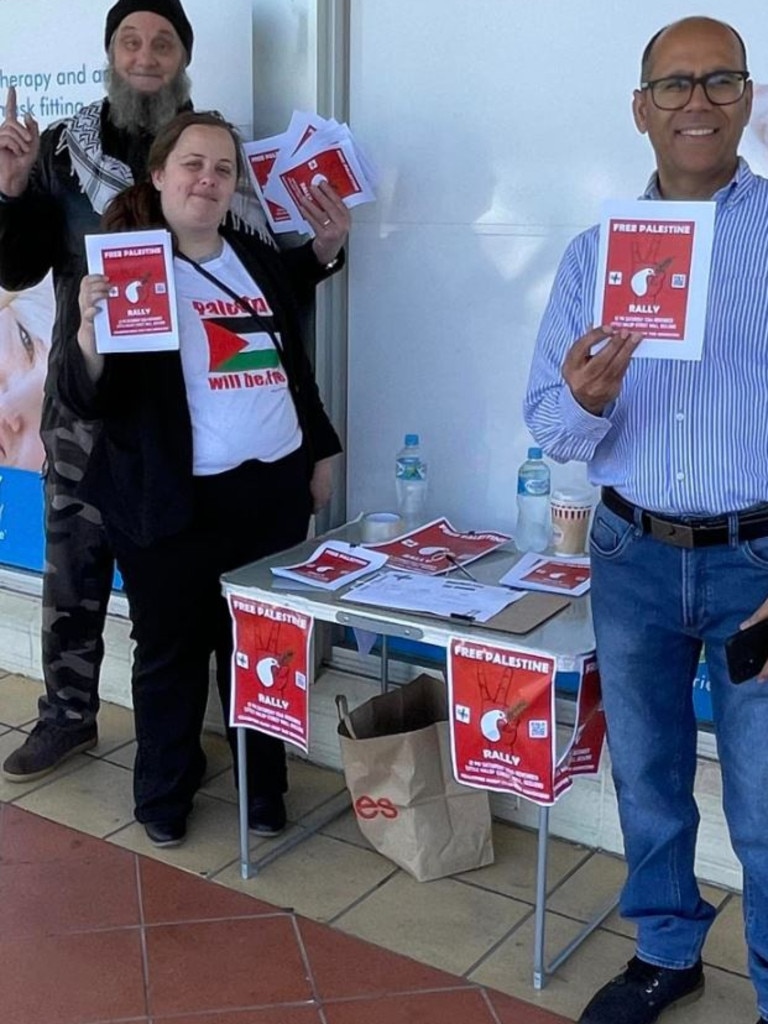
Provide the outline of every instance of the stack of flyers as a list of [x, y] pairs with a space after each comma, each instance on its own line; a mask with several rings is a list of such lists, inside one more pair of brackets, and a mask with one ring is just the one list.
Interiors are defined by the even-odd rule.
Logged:
[[288, 128], [284, 133], [245, 144], [244, 149], [256, 191], [260, 198], [271, 227], [275, 233], [293, 232], [312, 233], [312, 229], [302, 215], [298, 203], [299, 198], [310, 196], [309, 187], [327, 179], [349, 209], [374, 199], [375, 176], [371, 166], [357, 146], [347, 125], [309, 113], [294, 112]]
[[462, 532], [455, 530], [447, 519], [441, 518], [432, 521], [395, 539], [374, 545], [369, 545], [369, 550], [379, 552], [387, 556], [391, 567], [432, 574], [447, 573], [454, 569], [461, 570], [463, 566], [487, 554], [511, 540], [510, 535], [494, 532]]
[[531, 553], [523, 555], [501, 579], [500, 583], [511, 587], [555, 593], [576, 597], [586, 593], [590, 585], [590, 565], [588, 556], [564, 559]]
[[274, 575], [320, 588], [327, 591], [334, 591], [366, 574], [381, 568], [387, 561], [386, 556], [342, 541], [326, 541], [315, 550], [307, 561], [284, 567], [273, 567], [271, 571]]

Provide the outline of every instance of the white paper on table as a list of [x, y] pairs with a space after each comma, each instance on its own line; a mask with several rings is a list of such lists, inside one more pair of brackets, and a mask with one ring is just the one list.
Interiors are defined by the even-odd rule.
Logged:
[[453, 577], [436, 577], [423, 574], [403, 571], [385, 571], [359, 584], [342, 596], [341, 600], [402, 610], [430, 613], [447, 618], [456, 618], [472, 622], [486, 622], [508, 605], [525, 596], [522, 592], [516, 593], [504, 587], [485, 585]]
[[511, 587], [541, 591], [570, 596], [580, 596], [588, 591], [590, 584], [590, 564], [588, 556], [569, 558], [561, 558], [533, 553], [525, 553], [501, 578], [500, 583]]
[[711, 201], [614, 200], [604, 203], [601, 217], [595, 300], [595, 324], [609, 325], [643, 334], [644, 338], [632, 357], [692, 360], [701, 359], [706, 319], [707, 302], [714, 229], [715, 203]]
[[331, 540], [320, 544], [305, 562], [283, 567], [272, 567], [271, 571], [274, 575], [310, 585], [328, 591], [334, 591], [373, 571], [380, 569], [387, 561], [386, 556], [346, 542]]
[[180, 349], [171, 235], [167, 230], [154, 229], [84, 236], [89, 274], [105, 274], [109, 278], [110, 293], [94, 319], [97, 352], [105, 354]]

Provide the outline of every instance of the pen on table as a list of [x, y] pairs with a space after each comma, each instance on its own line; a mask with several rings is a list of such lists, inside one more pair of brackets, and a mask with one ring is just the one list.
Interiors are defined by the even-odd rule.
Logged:
[[475, 576], [471, 573], [460, 563], [456, 557], [449, 553], [446, 553], [445, 557], [453, 566], [474, 582], [479, 582]]

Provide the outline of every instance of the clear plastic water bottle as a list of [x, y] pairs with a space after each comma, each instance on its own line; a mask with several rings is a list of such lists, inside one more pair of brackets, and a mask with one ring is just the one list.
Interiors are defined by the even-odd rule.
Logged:
[[550, 471], [543, 459], [542, 449], [536, 447], [529, 447], [527, 458], [519, 467], [517, 481], [517, 494], [518, 516], [515, 538], [515, 544], [519, 551], [544, 552], [549, 545], [551, 536], [550, 490], [551, 486]]
[[419, 441], [419, 434], [405, 434], [404, 446], [396, 455], [396, 487], [398, 510], [405, 519], [413, 521], [424, 516], [427, 496], [427, 467]]

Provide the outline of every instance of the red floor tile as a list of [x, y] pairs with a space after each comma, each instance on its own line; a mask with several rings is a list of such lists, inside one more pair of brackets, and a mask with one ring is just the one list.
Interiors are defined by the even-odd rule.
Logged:
[[140, 861], [140, 880], [142, 905], [145, 923], [169, 923], [227, 917], [239, 917], [280, 913], [275, 907], [248, 895], [227, 889], [220, 885], [165, 864], [142, 857]]
[[101, 855], [82, 859], [24, 863], [0, 864], [0, 936], [4, 939], [40, 934], [44, 935], [138, 925], [139, 915], [135, 860], [132, 856], [117, 859]]
[[351, 937], [301, 917], [297, 923], [306, 950], [318, 996], [322, 999], [332, 999], [453, 987], [467, 985], [464, 980], [384, 949]]
[[[134, 854], [7, 805], [0, 804], [0, 1024], [150, 1024], [266, 1024], [532, 1024], [566, 1024], [565, 1019], [504, 995], [472, 986], [457, 978], [175, 868]], [[142, 933], [145, 937], [147, 977], [142, 954]]]
[[135, 929], [117, 931], [47, 937], [0, 942], [0, 1014], [3, 1024], [82, 1024], [87, 1021], [110, 1021], [120, 1018], [137, 1018], [143, 1022], [147, 1012], [144, 993], [140, 932]]
[[502, 1024], [571, 1024], [571, 1020], [531, 1004], [492, 990], [487, 990], [488, 997]]
[[[463, 990], [449, 992], [416, 994], [381, 998], [373, 1000], [358, 1000], [342, 1003], [324, 1003], [327, 1024], [429, 1024], [495, 1024], [493, 1015], [480, 990]], [[521, 1016], [517, 1024], [527, 1024], [526, 1018]]]
[[152, 1014], [190, 1013], [225, 1009], [267, 1007], [280, 1003], [308, 1001], [313, 997], [290, 915], [273, 918], [235, 919], [168, 926], [155, 926], [147, 929], [147, 948], [149, 983], [149, 1009]]
[[110, 849], [115, 849], [125, 857], [132, 857], [127, 851], [111, 848], [103, 841], [7, 804], [0, 804], [0, 863], [35, 863], [102, 856], [111, 858]]
[[159, 1024], [193, 1024], [323, 1024], [318, 1010], [313, 1007], [290, 1007], [282, 1006], [274, 1009], [221, 1012], [211, 1015], [206, 1014], [190, 1016], [157, 1017], [153, 1020]]

